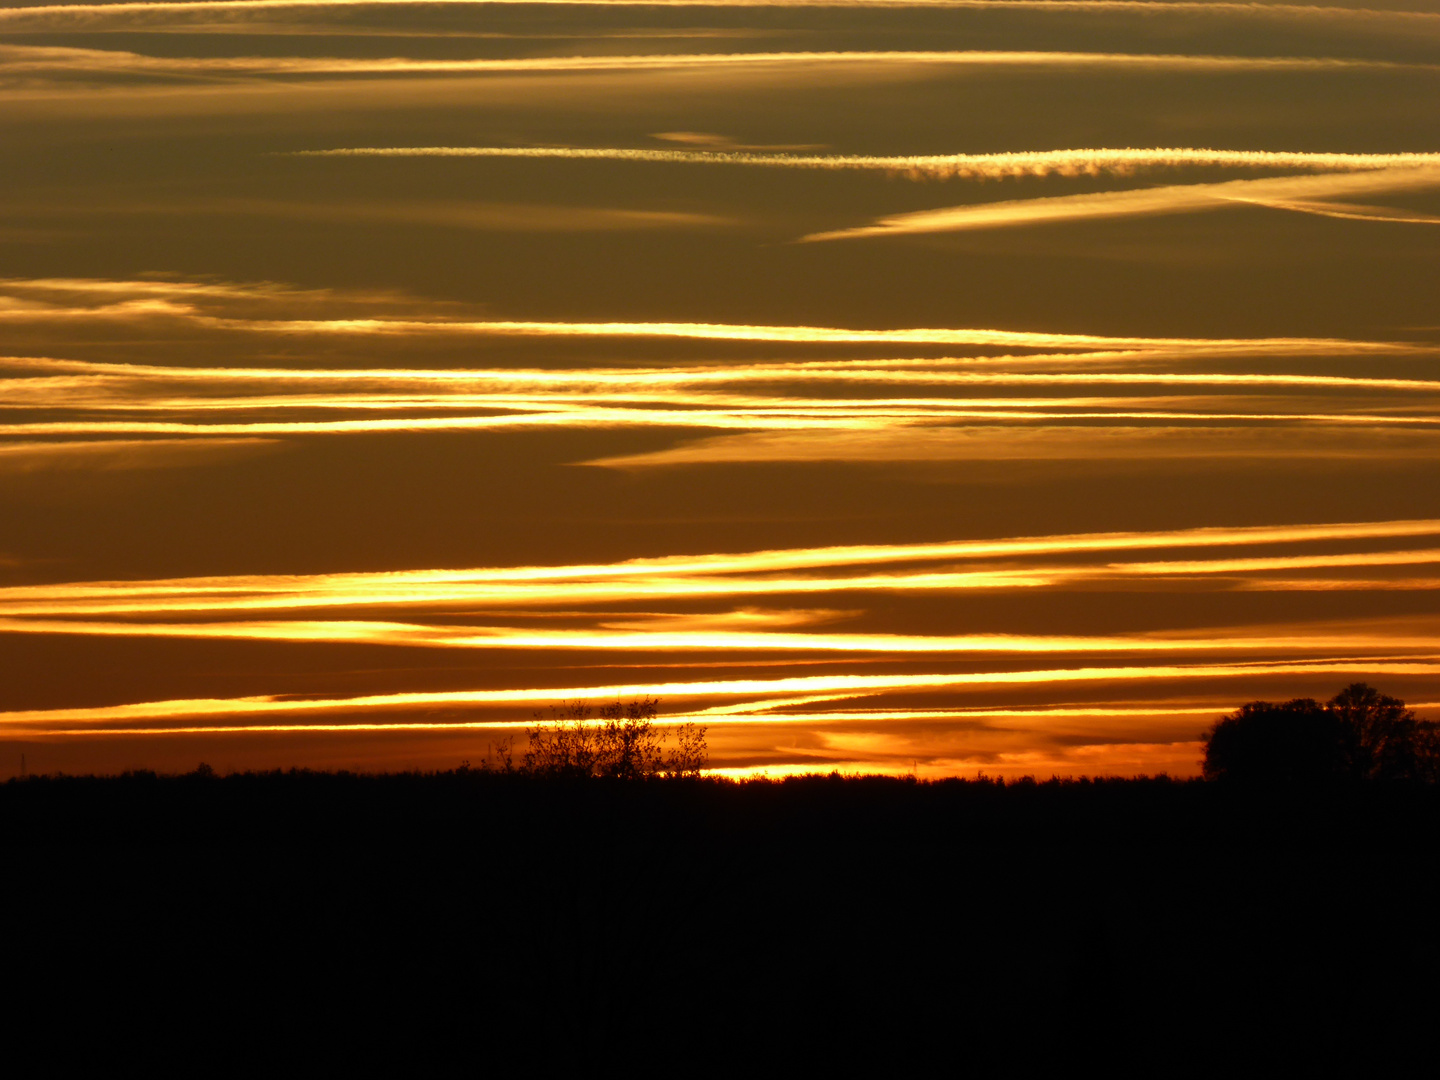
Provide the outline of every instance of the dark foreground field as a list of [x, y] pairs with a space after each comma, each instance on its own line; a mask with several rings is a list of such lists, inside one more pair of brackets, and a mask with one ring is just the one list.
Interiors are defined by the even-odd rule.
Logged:
[[773, 1053], [894, 1065], [937, 1050], [958, 1062], [1101, 1053], [1110, 1065], [1147, 1060], [1157, 1040], [1184, 1061], [1246, 1059], [1257, 1036], [1275, 1053], [1385, 1055], [1433, 1028], [1440, 941], [1435, 915], [1440, 868], [1440, 795], [1432, 788], [1370, 786], [1318, 791], [1246, 792], [1198, 782], [1154, 780], [1027, 784], [820, 778], [771, 783], [574, 781], [463, 772], [373, 777], [322, 774], [34, 779], [0, 785], [0, 833], [6, 854], [7, 965], [26, 990], [19, 1023], [73, 1016], [72, 1049], [99, 1035], [82, 1017], [101, 1015], [115, 1055], [148, 1054], [203, 1033], [216, 1055], [270, 1053], [298, 1036], [317, 1053], [405, 1059], [450, 1045], [491, 1064], [515, 1053], [533, 1067], [673, 1062], [676, 1069]]

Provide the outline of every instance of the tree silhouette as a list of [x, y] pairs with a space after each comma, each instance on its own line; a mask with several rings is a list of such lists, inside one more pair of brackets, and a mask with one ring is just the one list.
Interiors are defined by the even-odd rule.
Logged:
[[1362, 682], [1345, 687], [1326, 706], [1337, 718], [1341, 732], [1345, 771], [1351, 776], [1368, 779], [1437, 779], [1436, 767], [1440, 760], [1440, 748], [1435, 722], [1419, 720], [1400, 700], [1384, 695]]
[[664, 745], [671, 733], [653, 723], [659, 712], [656, 698], [639, 698], [627, 703], [618, 701], [595, 708], [579, 700], [551, 707], [549, 719], [537, 712], [535, 725], [527, 729], [529, 744], [522, 763], [523, 772], [553, 776], [592, 776], [639, 780], [661, 776], [699, 776], [707, 761], [706, 727], [691, 723], [676, 726], [676, 747], [667, 751]]
[[1440, 730], [1434, 722], [1419, 719], [1398, 699], [1383, 694], [1362, 682], [1346, 687], [1325, 704], [1306, 698], [1280, 703], [1257, 701], [1245, 704], [1216, 723], [1204, 737], [1205, 753], [1203, 771], [1206, 778], [1243, 782], [1289, 783], [1346, 780], [1399, 780], [1440, 781]]

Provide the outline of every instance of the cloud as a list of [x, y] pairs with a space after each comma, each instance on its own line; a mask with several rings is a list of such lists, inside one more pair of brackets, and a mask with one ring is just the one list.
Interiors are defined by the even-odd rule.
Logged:
[[[378, 335], [463, 335], [544, 338], [632, 338], [806, 345], [949, 346], [1043, 350], [1182, 350], [1188, 355], [1398, 355], [1428, 353], [1433, 348], [1404, 343], [1305, 337], [1209, 338], [1121, 336], [973, 328], [909, 327], [880, 329], [793, 325], [631, 321], [575, 322], [548, 320], [474, 319], [471, 311], [396, 294], [293, 289], [279, 284], [137, 280], [0, 278], [0, 323], [69, 323], [88, 319], [123, 322], [166, 320], [214, 329], [273, 334]], [[1318, 180], [1363, 180], [1382, 173], [1312, 178]]]
[[[1372, 429], [1345, 425], [1343, 416], [1289, 417], [1291, 422], [1315, 424], [1314, 428], [1239, 426], [1192, 413], [1190, 426], [1126, 425], [1127, 415], [1118, 411], [1106, 416], [1106, 426], [1031, 424], [1024, 426], [895, 426], [870, 430], [759, 432], [699, 439], [662, 450], [588, 460], [587, 465], [618, 469], [635, 469], [686, 465], [770, 462], [821, 462], [1069, 461], [1257, 458], [1306, 460], [1428, 458], [1440, 450], [1440, 428], [1380, 436]], [[1372, 417], [1378, 427], [1399, 417]], [[1036, 420], [1058, 418], [1036, 412]], [[1439, 416], [1423, 424], [1440, 423]]]
[[1315, 197], [1420, 190], [1440, 186], [1440, 167], [1430, 166], [1390, 168], [1366, 172], [1202, 183], [977, 204], [889, 216], [866, 226], [808, 235], [804, 242], [1054, 224], [1129, 216], [1176, 214], [1216, 210], [1239, 202], [1272, 200], [1301, 201]]
[[[1150, 362], [1210, 357], [1212, 350], [1203, 340], [1191, 353], [1172, 346], [1116, 351], [902, 359], [868, 358], [811, 361], [707, 362], [662, 367], [508, 368], [309, 368], [183, 367], [0, 355], [0, 369], [28, 374], [7, 376], [7, 405], [14, 407], [150, 408], [163, 401], [166, 408], [261, 401], [270, 406], [288, 401], [341, 407], [353, 399], [363, 406], [378, 402], [441, 408], [452, 394], [463, 401], [479, 395], [567, 393], [598, 401], [613, 393], [618, 401], [658, 400], [689, 404], [732, 400], [715, 395], [716, 387], [740, 388], [760, 383], [772, 397], [779, 386], [819, 383], [952, 387], [1075, 388], [1180, 388], [1386, 391], [1440, 394], [1440, 380], [1375, 376], [1321, 375], [1298, 372], [1172, 371], [1149, 367]], [[1350, 344], [1360, 356], [1377, 343], [1316, 342], [1310, 355], [1332, 356]], [[1098, 362], [1137, 366], [1130, 370], [1094, 370]], [[1051, 398], [1024, 398], [1018, 400], [1042, 406]], [[685, 391], [705, 391], [691, 399]]]
[[[410, 648], [529, 650], [554, 659], [591, 652], [590, 665], [617, 669], [590, 682], [560, 687], [521, 685], [392, 693], [196, 698], [0, 712], [0, 738], [58, 739], [467, 732], [523, 728], [536, 703], [660, 695], [669, 723], [693, 718], [710, 726], [712, 759], [719, 768], [890, 765], [924, 760], [939, 775], [974, 766], [1032, 771], [1037, 761], [1068, 762], [1080, 773], [1128, 768], [1142, 758], [1124, 747], [1152, 747], [1156, 761], [1192, 762], [1195, 729], [1259, 687], [1306, 688], [1321, 679], [1391, 676], [1415, 682], [1440, 677], [1434, 618], [1354, 619], [1111, 633], [892, 633], [863, 626], [869, 599], [900, 591], [920, 598], [969, 588], [1188, 591], [1358, 581], [1414, 581], [1414, 567], [1440, 565], [1438, 521], [1371, 522], [1064, 535], [654, 557], [586, 565], [53, 583], [0, 588], [0, 633], [288, 643], [291, 649], [324, 642]], [[710, 678], [643, 681], [627, 671], [677, 665], [679, 653], [687, 666], [726, 669]], [[796, 605], [795, 599], [844, 592], [845, 610]], [[777, 656], [792, 670], [778, 677], [753, 674], [775, 665]], [[615, 601], [642, 607], [631, 615], [611, 610]]]
[[[622, 629], [609, 622], [585, 628], [557, 629], [447, 623], [435, 625], [357, 620], [220, 621], [199, 623], [23, 619], [0, 619], [0, 633], [247, 640], [304, 643], [362, 643], [370, 645], [436, 648], [668, 653], [744, 653], [765, 652], [900, 655], [995, 655], [1070, 654], [1082, 656], [1245, 652], [1252, 655], [1307, 652], [1376, 653], [1391, 657], [1411, 653], [1431, 654], [1436, 648], [1435, 624], [1375, 626], [1362, 621], [1349, 626], [1224, 627], [1180, 634], [1082, 635], [992, 634], [930, 635], [733, 628], [733, 618], [722, 612], [709, 627], [706, 614], [677, 614], [675, 622], [690, 624], [656, 629]], [[1440, 551], [1405, 554], [1440, 564]], [[1237, 559], [1229, 571], [1249, 568]]]
[[374, 9], [465, 7], [479, 11], [516, 4], [529, 7], [642, 8], [741, 8], [768, 7], [819, 10], [857, 8], [896, 10], [946, 9], [991, 11], [1006, 10], [1035, 14], [1112, 13], [1154, 16], [1182, 15], [1306, 22], [1359, 22], [1422, 31], [1435, 24], [1434, 13], [1286, 3], [1234, 2], [1230, 0], [1005, 0], [170, 0], [152, 0], [138, 3], [41, 5], [0, 10], [0, 24], [15, 31], [82, 30], [91, 31], [145, 29], [151, 31], [237, 25], [251, 32], [263, 32], [287, 16], [309, 18], [329, 12], [356, 13]]
[[287, 218], [311, 221], [353, 222], [358, 221], [509, 232], [574, 232], [712, 228], [739, 225], [739, 219], [713, 214], [652, 209], [474, 201], [353, 201], [305, 202], [289, 200], [240, 199], [180, 199], [163, 203], [93, 204], [80, 208], [84, 213], [113, 214], [193, 215], [208, 214]]
[[[650, 430], [683, 442], [650, 452], [594, 457], [587, 464], [616, 468], [783, 461], [870, 462], [1312, 459], [1395, 460], [1433, 454], [1440, 425], [1440, 380], [1315, 372], [1320, 358], [1435, 357], [1435, 345], [1300, 338], [1242, 339], [1138, 338], [941, 328], [863, 329], [699, 323], [580, 323], [474, 320], [470, 309], [407, 297], [294, 290], [270, 283], [13, 279], [0, 282], [0, 322], [37, 328], [51, 344], [95, 322], [138, 348], [179, 333], [187, 343], [196, 328], [219, 334], [353, 334], [371, 356], [387, 336], [407, 345], [431, 335], [688, 340], [806, 348], [859, 345], [884, 352], [972, 347], [983, 355], [744, 361], [724, 358], [654, 366], [527, 368], [194, 367], [0, 356], [7, 394], [0, 438], [23, 444], [10, 467], [120, 467], [114, 462], [195, 458], [245, 440], [533, 430]], [[1233, 370], [1241, 358], [1274, 360], [1280, 371]], [[1196, 361], [1214, 358], [1220, 370], [1196, 370]]]
[[[400, 57], [360, 58], [287, 56], [199, 57], [154, 56], [125, 51], [52, 46], [0, 45], [0, 78], [21, 76], [16, 86], [28, 97], [36, 94], [35, 75], [90, 75], [112, 79], [116, 76], [251, 78], [310, 76], [399, 75], [474, 75], [515, 73], [632, 72], [654, 70], [843, 66], [900, 67], [1025, 67], [1232, 71], [1433, 69], [1436, 65], [1383, 60], [1281, 56], [1270, 57], [1033, 50], [958, 50], [698, 53], [438, 59]], [[304, 84], [288, 83], [293, 91]]]
[[812, 151], [825, 149], [824, 144], [744, 144], [730, 137], [713, 133], [685, 131], [654, 132], [651, 137], [661, 141], [674, 143], [710, 152], [743, 152], [747, 151], [776, 152]]
[[1277, 209], [1289, 210], [1345, 220], [1375, 221], [1410, 224], [1440, 224], [1440, 215], [1436, 215], [1385, 207], [1332, 202], [1252, 198], [1234, 200]]
[[220, 316], [242, 317], [263, 312], [270, 318], [286, 313], [307, 314], [320, 310], [335, 314], [382, 309], [395, 314], [422, 311], [431, 318], [447, 310], [447, 305], [421, 300], [390, 290], [302, 288], [270, 281], [239, 282], [186, 279], [173, 275], [153, 274], [129, 279], [50, 278], [0, 278], [0, 319], [14, 321], [51, 319], [58, 322], [88, 317], [133, 320], [161, 317], [192, 320]]
[[[954, 590], [1062, 588], [1102, 581], [1288, 573], [1308, 569], [1336, 570], [1415, 566], [1440, 561], [1440, 549], [1382, 550], [1399, 539], [1440, 536], [1440, 520], [1389, 521], [1036, 536], [914, 544], [865, 545], [668, 556], [594, 564], [300, 575], [271, 575], [61, 583], [0, 588], [0, 618], [15, 619], [170, 617], [180, 614], [253, 618], [260, 613], [341, 612], [347, 609], [409, 611], [428, 618], [445, 611], [467, 613], [478, 607], [531, 611], [627, 601], [732, 601], [736, 598], [906, 592], [931, 593]], [[1114, 553], [1323, 544], [1327, 551], [1293, 551], [1262, 557], [1113, 562]], [[733, 613], [726, 611], [719, 625], [734, 629]], [[1359, 551], [1335, 552], [1337, 545], [1363, 545]], [[614, 617], [602, 610], [595, 617], [610, 623]]]
[[186, 439], [0, 442], [0, 475], [59, 470], [88, 470], [113, 471], [206, 466], [250, 456], [279, 447], [275, 440], [259, 438], [200, 438]]
[[[83, 435], [222, 436], [349, 435], [394, 432], [507, 430], [525, 428], [619, 428], [712, 429], [764, 433], [696, 443], [634, 457], [596, 459], [586, 464], [620, 467], [709, 461], [1030, 459], [1129, 456], [1144, 442], [1163, 454], [1167, 444], [1185, 457], [1294, 453], [1315, 456], [1426, 452], [1440, 416], [1432, 410], [1396, 414], [1342, 407], [1319, 413], [1306, 403], [1271, 399], [1213, 407], [1207, 400], [1134, 397], [932, 397], [843, 399], [677, 391], [661, 387], [610, 395], [594, 392], [411, 394], [304, 394], [209, 398], [170, 396], [107, 405], [114, 416], [0, 422], [0, 436], [35, 438]], [[80, 411], [88, 394], [44, 387], [27, 402], [23, 386], [17, 389], [16, 408], [62, 404]], [[355, 413], [335, 419], [264, 417], [280, 409]], [[1390, 443], [1342, 446], [1344, 435], [1376, 439], [1382, 431]], [[1296, 441], [1293, 432], [1326, 429], [1309, 449]], [[183, 417], [150, 420], [147, 411]]]
[[1021, 177], [1127, 175], [1146, 170], [1206, 167], [1350, 171], [1413, 167], [1440, 167], [1440, 153], [1365, 154], [1310, 152], [1217, 150], [1200, 148], [1089, 148], [980, 154], [912, 155], [893, 156], [748, 152], [735, 149], [684, 150], [554, 147], [430, 147], [365, 147], [291, 152], [290, 156], [308, 157], [447, 158], [506, 158], [584, 161], [597, 160], [663, 164], [723, 165], [814, 170], [877, 171], [919, 179], [1000, 179]]
[[[8, 734], [102, 734], [336, 732], [367, 730], [366, 714], [447, 708], [466, 709], [562, 700], [610, 700], [654, 695], [680, 707], [726, 697], [761, 699], [770, 696], [828, 692], [857, 697], [897, 690], [982, 688], [1192, 680], [1196, 682], [1270, 675], [1391, 675], [1440, 676], [1440, 663], [1431, 657], [1410, 660], [1326, 659], [1296, 661], [1102, 666], [952, 673], [796, 676], [771, 679], [727, 679], [684, 682], [654, 682], [563, 687], [377, 694], [327, 699], [285, 699], [265, 696], [224, 699], [182, 699], [85, 708], [0, 712], [0, 730]], [[526, 724], [511, 717], [504, 720], [404, 722], [382, 725], [386, 728], [433, 729], [515, 728]], [[327, 724], [322, 717], [339, 713], [352, 719]], [[213, 723], [203, 726], [173, 722], [208, 719]], [[137, 726], [158, 721], [172, 722], [162, 727]], [[736, 717], [734, 723], [754, 723], [754, 718]], [[669, 714], [672, 720], [685, 719], [687, 712]], [[220, 727], [212, 722], [223, 718], [233, 722]], [[284, 716], [297, 718], [288, 723], [278, 720]]]

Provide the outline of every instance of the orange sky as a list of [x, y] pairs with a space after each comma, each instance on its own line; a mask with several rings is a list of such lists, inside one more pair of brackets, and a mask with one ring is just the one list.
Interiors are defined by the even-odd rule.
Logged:
[[1203, 728], [1243, 700], [1328, 695], [1358, 679], [1440, 714], [1440, 262], [1440, 12], [1427, 2], [1309, 5], [1071, 0], [336, 3], [240, 2], [0, 6], [0, 555], [0, 776], [30, 771], [275, 767], [443, 768], [478, 760], [552, 701], [659, 694], [662, 717], [707, 721], [713, 766], [728, 775], [840, 768], [950, 775], [1195, 773]]

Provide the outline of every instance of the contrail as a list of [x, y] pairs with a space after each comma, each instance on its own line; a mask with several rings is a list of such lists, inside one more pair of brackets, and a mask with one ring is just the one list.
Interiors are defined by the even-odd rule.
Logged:
[[968, 0], [194, 0], [149, 0], [140, 3], [39, 5], [0, 11], [0, 21], [25, 21], [56, 16], [87, 16], [213, 13], [243, 14], [254, 11], [299, 10], [335, 8], [464, 6], [481, 8], [496, 6], [728, 8], [776, 7], [787, 8], [937, 8], [1035, 11], [1215, 14], [1290, 18], [1391, 19], [1419, 22], [1437, 18], [1434, 13], [1384, 10], [1317, 5], [1193, 0]]
[[876, 171], [927, 178], [969, 178], [994, 179], [1036, 176], [1126, 175], [1145, 169], [1204, 167], [1353, 171], [1440, 165], [1440, 153], [1399, 153], [1377, 154], [1221, 150], [1200, 148], [1106, 148], [974, 154], [908, 155], [897, 156], [801, 154], [613, 148], [539, 147], [430, 147], [366, 147], [297, 151], [286, 156], [306, 157], [369, 157], [502, 158], [740, 166], [799, 169]]
[[1434, 70], [1435, 64], [1370, 59], [1027, 50], [853, 50], [822, 52], [755, 52], [564, 56], [456, 59], [296, 57], [160, 57], [129, 52], [61, 47], [0, 46], [0, 72], [24, 74], [84, 72], [106, 74], [291, 76], [295, 75], [436, 74], [676, 70], [769, 66], [872, 65], [905, 66], [1066, 67], [1175, 68], [1202, 70]]
[[1129, 216], [1177, 214], [1210, 211], [1240, 202], [1267, 200], [1303, 200], [1307, 197], [1420, 190], [1440, 186], [1440, 168], [1430, 164], [1341, 174], [1227, 181], [1220, 183], [1182, 185], [974, 204], [888, 216], [866, 226], [813, 234], [802, 239], [807, 242], [911, 234], [921, 234], [1034, 225]]

